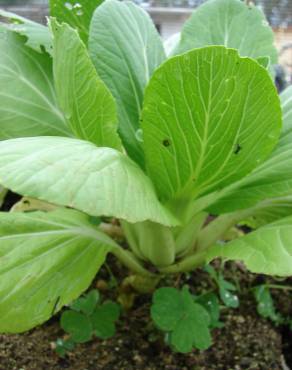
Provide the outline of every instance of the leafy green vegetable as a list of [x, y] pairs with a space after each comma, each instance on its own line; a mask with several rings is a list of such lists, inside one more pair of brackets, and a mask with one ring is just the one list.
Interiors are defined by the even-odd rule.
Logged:
[[156, 70], [146, 90], [142, 119], [143, 136], [147, 170], [155, 185], [162, 199], [169, 199], [175, 197], [190, 197], [219, 189], [241, 178], [265, 160], [277, 142], [281, 127], [281, 112], [276, 90], [266, 71], [256, 62], [247, 58], [240, 58], [236, 51], [222, 47], [209, 47], [194, 50], [169, 60]]
[[57, 106], [55, 93], [52, 78], [52, 65], [51, 60], [47, 55], [38, 53], [25, 45], [25, 41], [21, 36], [8, 31], [0, 31], [0, 46], [1, 50], [0, 59], [0, 96], [1, 100], [0, 109], [0, 139], [5, 139], [16, 137], [48, 135], [63, 136], [69, 136], [70, 132], [66, 125], [64, 117]]
[[0, 272], [0, 313], [1, 317], [0, 332], [21, 332], [29, 329], [45, 321], [63, 306], [79, 296], [89, 285], [91, 281], [104, 261], [107, 254], [112, 248], [113, 241], [93, 227], [88, 220], [88, 216], [72, 210], [59, 210], [51, 213], [34, 212], [28, 213], [0, 213], [0, 257], [1, 261]]
[[3, 141], [0, 146], [0, 183], [21, 194], [48, 201], [57, 204], [73, 207], [94, 216], [114, 216], [133, 222], [143, 221], [149, 219], [169, 226], [177, 224], [175, 218], [161, 205], [157, 199], [151, 182], [135, 163], [130, 160], [127, 156], [113, 149], [107, 148], [98, 148], [88, 142], [74, 139], [51, 137], [40, 137], [38, 138], [25, 138]]
[[56, 18], [60, 22], [64, 22], [68, 24], [72, 27], [78, 30], [79, 33], [82, 40], [87, 43], [89, 31], [89, 27], [90, 23], [93, 13], [98, 6], [104, 1], [102, 0], [77, 0], [79, 1], [71, 0], [50, 0], [50, 15]]
[[252, 4], [248, 5], [239, 0], [210, 0], [195, 10], [190, 18], [185, 24], [182, 30], [180, 43], [173, 53], [181, 53], [191, 49], [211, 45], [223, 45], [230, 48], [238, 49], [240, 55], [251, 57], [256, 59], [260, 57], [269, 57], [273, 64], [277, 62], [277, 52], [273, 43], [274, 39], [273, 32], [261, 10]]
[[246, 266], [251, 272], [283, 276], [288, 276], [292, 275], [292, 249], [291, 245], [292, 229], [292, 217], [290, 216], [273, 223], [267, 225], [245, 236], [230, 242], [225, 245], [217, 245], [211, 248], [207, 253], [207, 258], [211, 260], [216, 257], [221, 257], [228, 260], [239, 260], [244, 262]]
[[182, 291], [179, 291], [174, 288], [160, 288], [153, 294], [153, 303], [151, 309], [151, 316], [158, 328], [166, 332], [170, 333], [170, 342], [178, 352], [186, 353], [191, 351], [193, 347], [200, 349], [207, 349], [211, 344], [211, 339], [208, 327], [210, 323], [210, 318], [207, 311], [199, 304], [195, 303], [193, 297], [185, 287]]
[[[8, 212], [0, 212], [0, 332], [21, 332], [40, 324], [77, 298], [90, 284], [108, 254], [112, 254], [135, 275], [124, 280], [122, 289], [134, 288], [145, 293], [151, 292], [163, 276], [192, 270], [217, 258], [240, 260], [253, 272], [285, 276], [292, 275], [292, 162], [292, 88], [288, 89], [279, 96], [269, 73], [276, 56], [271, 30], [259, 9], [238, 0], [210, 0], [196, 10], [182, 31], [180, 38], [166, 44], [167, 56], [161, 39], [148, 14], [131, 2], [91, 0], [51, 0], [50, 28], [45, 27], [10, 13], [0, 12], [8, 23], [0, 25], [0, 189], [11, 190], [25, 197]], [[187, 289], [162, 288], [155, 291], [151, 311], [154, 322], [165, 333], [167, 341], [176, 351], [186, 353], [194, 348], [205, 349], [211, 344], [209, 328], [220, 327], [218, 298], [211, 292], [195, 298]], [[57, 350], [62, 356], [78, 342], [86, 341], [93, 337], [108, 338], [114, 334], [120, 308], [113, 302], [100, 303], [98, 293], [94, 291], [74, 302], [62, 318], [62, 324], [70, 338], [58, 341]], [[221, 302], [230, 307], [238, 307], [236, 287], [224, 279], [222, 273], [208, 268], [218, 287]], [[252, 223], [259, 229], [239, 238], [240, 232], [229, 233], [244, 222]], [[267, 292], [260, 297], [270, 304]], [[171, 53], [178, 54], [166, 60]]]
[[[280, 139], [277, 146], [270, 157], [261, 165], [255, 169], [252, 173], [230, 187], [222, 191], [222, 195], [219, 194], [217, 202], [210, 207], [210, 211], [216, 214], [224, 212], [231, 212], [243, 208], [255, 206], [255, 215], [259, 217], [264, 213], [268, 213], [279, 212], [282, 217], [291, 214], [292, 178], [290, 169], [291, 165], [292, 151], [292, 88], [290, 87], [281, 94], [281, 105], [283, 113], [283, 128]], [[270, 217], [267, 220], [272, 221], [276, 218]]]
[[0, 17], [4, 19], [7, 22], [0, 22], [0, 26], [9, 30], [17, 33], [26, 37], [26, 45], [31, 48], [40, 53], [41, 53], [45, 50], [47, 53], [51, 53], [52, 47], [51, 35], [47, 27], [38, 23], [32, 21], [13, 13], [0, 9]]
[[90, 141], [99, 146], [121, 149], [121, 144], [117, 132], [117, 122], [116, 105], [113, 98], [103, 82], [98, 76], [89, 56], [85, 46], [74, 29], [70, 28], [67, 24], [59, 25], [55, 21], [51, 21], [51, 26], [54, 37], [53, 41], [54, 73], [54, 80], [59, 103], [76, 137]]
[[161, 40], [148, 14], [137, 6], [130, 2], [122, 2], [115, 0], [108, 0], [98, 7], [93, 16], [90, 29], [89, 44], [89, 50], [94, 64], [98, 73], [111, 91], [117, 102], [119, 121], [119, 131], [125, 147], [130, 157], [143, 166], [143, 154], [141, 143], [137, 138], [136, 132], [139, 128], [139, 120], [143, 102], [144, 90], [153, 72], [166, 58]]

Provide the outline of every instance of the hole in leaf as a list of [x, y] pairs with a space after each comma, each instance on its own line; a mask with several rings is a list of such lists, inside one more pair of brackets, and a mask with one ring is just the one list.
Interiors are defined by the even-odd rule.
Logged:
[[237, 143], [234, 150], [234, 154], [237, 154], [241, 151], [242, 147], [238, 144]]
[[166, 140], [163, 140], [162, 144], [166, 147], [170, 146], [171, 144], [169, 140], [168, 139], [164, 139]]

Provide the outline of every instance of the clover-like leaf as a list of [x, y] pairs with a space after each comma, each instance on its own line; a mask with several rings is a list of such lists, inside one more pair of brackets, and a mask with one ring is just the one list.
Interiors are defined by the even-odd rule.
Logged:
[[120, 306], [116, 303], [108, 301], [102, 305], [96, 308], [94, 312], [91, 317], [92, 326], [96, 336], [102, 339], [106, 339], [112, 337], [115, 333], [115, 323], [118, 319], [120, 315]]
[[92, 325], [90, 319], [85, 315], [79, 312], [74, 311], [70, 310], [64, 312], [61, 317], [61, 326], [63, 330], [67, 332], [72, 340], [77, 343], [84, 343], [90, 340], [92, 336]]
[[91, 290], [90, 292], [83, 297], [81, 297], [74, 302], [71, 306], [71, 310], [72, 309], [76, 311], [84, 313], [86, 315], [91, 315], [93, 312], [98, 302], [99, 298], [99, 292], [96, 290]]
[[194, 346], [199, 349], [207, 349], [211, 344], [211, 338], [209, 330], [210, 318], [208, 312], [199, 304], [195, 302], [193, 297], [185, 287], [182, 291], [169, 287], [157, 289], [153, 296], [153, 303], [151, 309], [151, 316], [158, 328], [168, 333], [169, 333], [169, 342], [178, 352], [185, 353], [190, 352]]

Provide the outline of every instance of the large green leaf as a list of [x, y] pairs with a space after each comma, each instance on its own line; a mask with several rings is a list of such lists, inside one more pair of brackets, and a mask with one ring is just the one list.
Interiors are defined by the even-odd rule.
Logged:
[[280, 212], [282, 215], [287, 214], [292, 210], [292, 204], [291, 200], [292, 194], [292, 104], [292, 88], [290, 87], [281, 94], [281, 99], [283, 114], [283, 129], [278, 145], [269, 158], [260, 166], [248, 176], [229, 188], [218, 194], [219, 200], [213, 205], [210, 208], [213, 213], [218, 213], [231, 212], [237, 209], [251, 207], [255, 205], [259, 202], [263, 202], [256, 211], [262, 213], [263, 210], [268, 213], [273, 212], [273, 207], [277, 208], [276, 212], [279, 212], [279, 205], [281, 209]]
[[55, 20], [51, 20], [51, 29], [54, 35], [53, 42], [53, 60], [55, 85], [59, 104], [63, 111], [70, 125], [72, 130], [78, 138], [89, 140], [99, 146], [110, 147], [120, 149], [121, 145], [119, 137], [117, 133], [117, 115], [115, 102], [111, 94], [103, 82], [98, 76], [94, 67], [89, 57], [86, 47], [79, 37], [78, 33], [66, 24], [60, 26]]
[[58, 22], [64, 22], [68, 24], [79, 31], [80, 36], [85, 43], [87, 43], [90, 23], [94, 10], [104, 1], [102, 0], [50, 0], [50, 15], [57, 18]]
[[143, 153], [140, 142], [137, 137], [137, 131], [139, 127], [139, 121], [145, 87], [155, 68], [165, 59], [165, 55], [162, 43], [152, 21], [147, 13], [132, 3], [113, 0], [108, 0], [95, 11], [91, 25], [89, 41], [89, 50], [98, 73], [109, 88], [117, 101], [119, 121], [119, 129], [121, 137], [128, 153], [139, 164], [143, 165]]
[[52, 46], [51, 37], [48, 28], [41, 24], [37, 23], [13, 13], [0, 9], [0, 17], [4, 19], [7, 23], [0, 23], [2, 27], [20, 34], [26, 37], [26, 45], [37, 51], [41, 53], [45, 50], [46, 52], [51, 53]]
[[240, 55], [255, 58], [266, 56], [270, 57], [271, 63], [276, 63], [277, 59], [277, 51], [273, 44], [274, 37], [272, 29], [269, 26], [262, 11], [253, 5], [246, 5], [243, 1], [237, 0], [210, 0], [194, 11], [191, 17], [184, 26], [181, 35], [181, 39], [179, 44], [174, 53], [181, 53], [194, 48], [203, 47], [209, 45], [223, 45], [232, 48], [238, 49]]
[[64, 305], [77, 298], [90, 284], [111, 248], [112, 240], [94, 228], [87, 215], [71, 210], [61, 210], [48, 213], [37, 212], [29, 213], [0, 213], [0, 328], [0, 332], [8, 332], [12, 333], [25, 331], [47, 320]]
[[57, 107], [54, 88], [52, 80], [52, 69], [51, 60], [48, 55], [39, 53], [26, 46], [24, 38], [14, 33], [2, 30], [0, 33], [0, 47], [1, 51], [0, 56], [0, 139], [15, 137], [50, 135], [58, 135], [69, 136], [70, 132], [66, 125], [64, 117]]
[[245, 236], [230, 242], [225, 245], [218, 245], [211, 247], [209, 251], [207, 251], [207, 260], [210, 261], [218, 256], [228, 260], [241, 260], [251, 272], [282, 276], [292, 276], [292, 245], [291, 241], [292, 237], [292, 217], [288, 217], [276, 222], [265, 226]]
[[236, 50], [218, 46], [194, 50], [168, 60], [155, 72], [146, 90], [142, 116], [143, 122], [142, 126], [147, 170], [155, 185], [161, 198], [165, 200], [175, 197], [189, 197], [213, 191], [221, 188], [241, 178], [262, 162], [272, 150], [278, 139], [281, 127], [281, 111], [277, 92], [266, 70], [255, 61], [248, 58], [240, 58]]
[[14, 139], [0, 142], [0, 183], [20, 194], [33, 197], [60, 205], [73, 207], [94, 216], [113, 216], [124, 219], [130, 222], [136, 222], [150, 220], [167, 225], [177, 224], [176, 220], [158, 201], [152, 184], [140, 168], [124, 154], [110, 148], [99, 148], [88, 142], [75, 139], [55, 137], [40, 137], [34, 138]]

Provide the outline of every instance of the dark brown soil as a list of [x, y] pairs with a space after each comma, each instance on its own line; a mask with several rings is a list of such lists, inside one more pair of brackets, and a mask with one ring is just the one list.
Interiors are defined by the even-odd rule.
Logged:
[[281, 335], [270, 324], [251, 315], [229, 314], [224, 318], [225, 327], [214, 333], [214, 346], [209, 350], [201, 353], [196, 351], [188, 355], [173, 354], [165, 347], [162, 341], [149, 342], [150, 331], [147, 327], [148, 321], [148, 311], [146, 305], [131, 312], [129, 316], [121, 322], [118, 333], [112, 340], [101, 342], [96, 340], [88, 344], [78, 346], [68, 358], [60, 359], [53, 351], [50, 343], [62, 334], [57, 323], [50, 323], [27, 334], [0, 337], [0, 370], [7, 370], [38, 370], [42, 369], [55, 370], [59, 369], [88, 370], [98, 369], [109, 370], [139, 370], [166, 369], [170, 370], [199, 369], [282, 369], [281, 354]]
[[[149, 310], [151, 299], [151, 295], [143, 295], [136, 297], [133, 307], [123, 314], [118, 324], [117, 333], [113, 339], [102, 341], [96, 339], [89, 343], [79, 345], [65, 359], [58, 357], [54, 350], [54, 343], [57, 338], [62, 338], [65, 334], [60, 328], [57, 316], [44, 325], [22, 335], [0, 335], [0, 370], [57, 370], [61, 369], [78, 370], [210, 370], [273, 370], [286, 370], [292, 367], [292, 332], [286, 327], [277, 327], [271, 322], [260, 317], [256, 311], [256, 306], [251, 291], [251, 287], [266, 282], [267, 278], [247, 273], [242, 266], [235, 264], [227, 264], [224, 270], [226, 279], [233, 281], [239, 288], [240, 307], [236, 309], [222, 309], [221, 317], [224, 327], [213, 331], [213, 347], [203, 352], [196, 350], [187, 355], [178, 354], [171, 352], [164, 342], [163, 335], [155, 329], [150, 319]], [[182, 275], [173, 280], [165, 281], [161, 285], [173, 285], [180, 287], [187, 283], [195, 294], [215, 288], [206, 273], [200, 270], [188, 276]], [[291, 291], [272, 291], [277, 303], [277, 309], [287, 316], [292, 317]], [[110, 258], [109, 263], [117, 280], [121, 280], [125, 275], [125, 271]], [[112, 298], [118, 296], [117, 287], [105, 291], [104, 296]], [[98, 277], [108, 281], [108, 269], [103, 268]], [[287, 279], [283, 284], [291, 284], [291, 279]]]
[[[229, 370], [253, 369], [272, 370], [288, 370], [284, 361], [291, 360], [288, 355], [285, 359], [284, 355], [292, 352], [291, 334], [287, 328], [275, 327], [273, 323], [258, 316], [256, 312], [255, 303], [250, 292], [250, 285], [256, 284], [259, 278], [241, 271], [231, 264], [227, 268], [226, 276], [231, 275], [236, 276], [240, 280], [241, 288], [240, 298], [241, 302], [239, 309], [223, 309], [221, 319], [224, 323], [224, 328], [213, 330], [213, 345], [209, 350], [202, 352], [195, 350], [191, 354], [185, 355], [172, 353], [164, 343], [163, 337], [153, 326], [149, 318], [150, 295], [146, 295], [137, 297], [133, 307], [120, 319], [116, 336], [108, 341], [95, 340], [86, 344], [79, 345], [64, 359], [57, 356], [53, 348], [55, 340], [65, 335], [58, 325], [58, 317], [54, 318], [48, 323], [25, 334], [20, 335], [0, 336], [0, 370], [55, 370], [59, 369], [82, 370], [198, 370], [224, 369]], [[187, 282], [195, 292], [213, 287], [205, 272], [198, 271], [187, 279], [183, 275], [178, 284], [180, 286]], [[283, 302], [285, 313], [291, 315], [292, 309], [288, 303], [291, 298], [286, 292], [281, 291], [281, 298]], [[109, 295], [113, 296], [114, 290], [110, 290]], [[195, 285], [195, 281], [204, 281]], [[107, 272], [103, 271], [104, 278]]]

